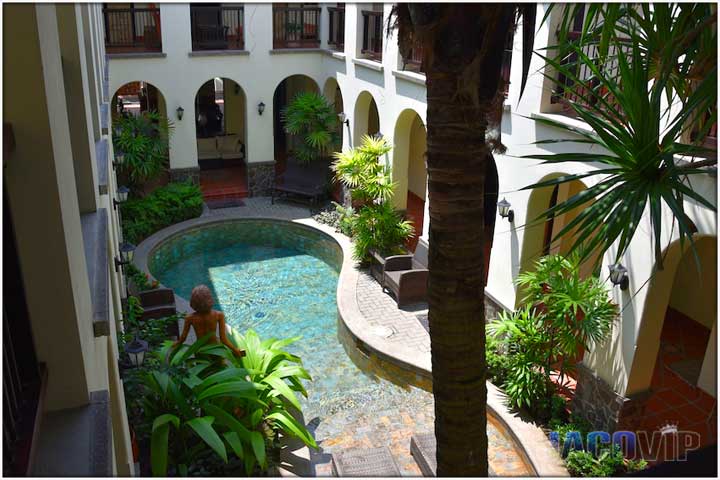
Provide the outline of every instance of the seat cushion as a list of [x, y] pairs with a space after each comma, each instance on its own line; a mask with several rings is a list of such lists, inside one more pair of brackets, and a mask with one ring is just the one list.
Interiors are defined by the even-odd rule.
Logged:
[[384, 275], [385, 281], [385, 285], [389, 288], [395, 292], [397, 292], [399, 288], [399, 284], [402, 274], [407, 271], [385, 271]]
[[219, 152], [217, 148], [217, 144], [215, 136], [210, 138], [198, 138], [197, 141], [198, 151], [198, 155], [199, 159], [204, 159], [219, 158]]

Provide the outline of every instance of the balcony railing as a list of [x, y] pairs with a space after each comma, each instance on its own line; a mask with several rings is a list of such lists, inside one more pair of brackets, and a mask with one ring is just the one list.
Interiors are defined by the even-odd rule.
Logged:
[[380, 11], [372, 11], [362, 10], [363, 24], [363, 39], [361, 52], [371, 59], [379, 61], [382, 59], [382, 23], [383, 13]]
[[422, 63], [423, 51], [422, 47], [418, 45], [412, 48], [408, 56], [402, 58], [403, 64], [402, 70], [423, 73], [424, 71], [424, 67]]
[[152, 52], [162, 51], [160, 22], [160, 8], [103, 8], [105, 24], [105, 44], [107, 53]]
[[344, 7], [328, 7], [329, 19], [329, 30], [328, 45], [336, 50], [344, 50], [345, 12]]
[[199, 6], [191, 5], [191, 24], [192, 50], [244, 50], [244, 6]]
[[320, 44], [319, 28], [321, 11], [321, 7], [283, 7], [273, 6], [273, 48], [317, 48]]

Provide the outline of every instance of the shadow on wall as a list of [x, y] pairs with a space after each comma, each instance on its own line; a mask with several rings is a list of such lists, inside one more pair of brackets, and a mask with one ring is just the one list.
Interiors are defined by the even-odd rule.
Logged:
[[355, 76], [356, 78], [376, 85], [384, 89], [384, 77], [383, 72], [373, 70], [369, 68], [356, 64], [355, 67]]

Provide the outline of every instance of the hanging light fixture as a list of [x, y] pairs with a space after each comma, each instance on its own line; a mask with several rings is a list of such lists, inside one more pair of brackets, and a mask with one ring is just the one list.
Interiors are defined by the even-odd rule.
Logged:
[[128, 355], [130, 362], [133, 367], [140, 367], [144, 364], [145, 354], [148, 350], [148, 342], [145, 341], [135, 336], [132, 342], [127, 343], [125, 346], [125, 351]]
[[134, 255], [135, 245], [127, 242], [120, 245], [120, 260], [116, 256], [114, 260], [116, 272], [117, 272], [119, 268], [132, 262], [133, 257]]
[[129, 192], [129, 188], [125, 186], [120, 186], [117, 191], [117, 199], [113, 199], [113, 208], [117, 210], [117, 206], [127, 201], [128, 196]]
[[613, 285], [620, 286], [621, 290], [627, 290], [629, 287], [629, 278], [627, 269], [620, 263], [608, 265], [610, 276], [610, 280]]
[[258, 105], [258, 114], [261, 115], [262, 115], [265, 109], [265, 105], [264, 102], [260, 102]]
[[514, 222], [514, 212], [511, 208], [511, 204], [503, 196], [503, 199], [497, 203], [498, 211], [499, 215], [503, 218], [507, 218], [511, 224]]
[[341, 112], [337, 114], [339, 120], [341, 124], [344, 124], [349, 127], [349, 120], [344, 112]]
[[184, 109], [182, 106], [178, 106], [176, 110], [176, 112], [178, 120], [182, 120], [184, 113]]

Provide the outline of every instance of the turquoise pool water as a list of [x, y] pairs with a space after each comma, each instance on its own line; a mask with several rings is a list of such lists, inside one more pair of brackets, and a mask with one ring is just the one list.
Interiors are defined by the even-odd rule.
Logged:
[[428, 393], [420, 389], [400, 386], [358, 368], [348, 356], [338, 334], [336, 292], [342, 254], [338, 245], [323, 234], [303, 226], [280, 222], [248, 220], [215, 224], [186, 232], [163, 243], [154, 251], [149, 260], [150, 271], [161, 283], [175, 290], [178, 295], [188, 300], [193, 286], [204, 283], [212, 289], [217, 308], [223, 311], [229, 324], [241, 331], [253, 328], [262, 339], [301, 336], [300, 340], [287, 348], [300, 357], [313, 379], [307, 386], [309, 398], [303, 401], [306, 421], [323, 418], [342, 410], [361, 407], [366, 410], [376, 403], [384, 408], [400, 403], [406, 404], [414, 399], [426, 401]]

